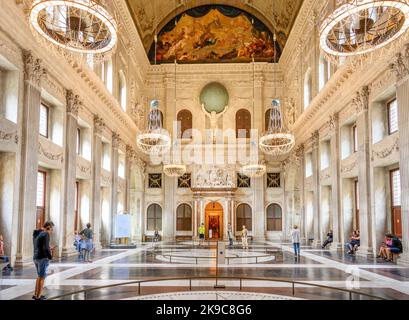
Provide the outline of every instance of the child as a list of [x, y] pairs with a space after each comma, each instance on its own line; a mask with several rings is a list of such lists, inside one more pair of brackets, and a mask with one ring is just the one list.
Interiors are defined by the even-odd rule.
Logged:
[[9, 257], [5, 256], [4, 248], [4, 244], [3, 237], [4, 236], [0, 235], [0, 262], [4, 263], [8, 263], [3, 269], [2, 271], [9, 272], [7, 271], [12, 271], [13, 269], [10, 264], [9, 261], [10, 263]]

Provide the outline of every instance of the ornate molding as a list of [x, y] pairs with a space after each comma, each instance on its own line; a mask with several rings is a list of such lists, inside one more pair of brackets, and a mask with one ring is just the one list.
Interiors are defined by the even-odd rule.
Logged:
[[99, 115], [95, 115], [94, 118], [94, 132], [97, 134], [101, 135], [103, 131], [104, 131], [106, 126], [104, 121]]
[[11, 133], [7, 133], [1, 130], [0, 131], [0, 140], [3, 141], [8, 142], [13, 141], [17, 146], [19, 143], [19, 137], [17, 131]]
[[53, 154], [49, 152], [43, 147], [41, 143], [39, 143], [39, 154], [52, 161], [58, 161], [61, 163], [63, 163], [64, 160], [63, 153], [57, 154]]
[[119, 148], [121, 146], [122, 142], [120, 135], [116, 132], [112, 132], [112, 147], [115, 148]]
[[335, 132], [336, 129], [338, 125], [339, 117], [339, 113], [335, 113], [331, 115], [327, 123], [328, 128], [331, 133]]
[[384, 159], [390, 156], [394, 151], [399, 152], [400, 148], [400, 141], [399, 137], [397, 138], [396, 138], [394, 143], [390, 146], [379, 151], [372, 150], [372, 153], [371, 160], [374, 161], [377, 159]]
[[42, 66], [42, 62], [40, 59], [36, 59], [33, 55], [31, 51], [25, 50], [23, 50], [24, 69], [25, 79], [25, 80], [30, 82], [34, 87], [40, 88], [42, 79], [47, 76], [47, 71]]
[[357, 166], [358, 164], [358, 160], [356, 160], [351, 163], [345, 165], [341, 167], [341, 173], [344, 174], [352, 172]]

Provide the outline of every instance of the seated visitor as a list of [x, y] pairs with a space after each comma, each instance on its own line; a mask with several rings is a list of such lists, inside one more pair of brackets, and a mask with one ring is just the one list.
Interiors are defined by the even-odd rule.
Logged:
[[385, 260], [387, 260], [388, 256], [387, 251], [386, 249], [392, 245], [392, 240], [389, 238], [388, 237], [389, 233], [387, 233], [384, 238], [384, 240], [381, 244], [377, 257], [377, 258], [381, 258]]
[[329, 244], [333, 243], [333, 232], [331, 229], [327, 234], [327, 238], [323, 244], [322, 247], [322, 249], [325, 249]]
[[155, 230], [154, 235], [154, 242], [158, 242], [160, 239], [159, 231], [157, 230]]
[[7, 262], [7, 265], [1, 270], [6, 272], [10, 271], [14, 270], [13, 269], [10, 264], [10, 260], [8, 256], [5, 255], [4, 246], [4, 242], [3, 237], [4, 236], [0, 235], [0, 262], [6, 264]]
[[387, 261], [389, 262], [393, 262], [393, 255], [396, 254], [398, 255], [402, 253], [403, 252], [403, 248], [401, 240], [397, 237], [391, 234], [388, 234], [387, 237], [388, 241], [389, 239], [390, 246], [388, 246], [385, 249], [387, 256]]
[[347, 253], [350, 254], [355, 254], [358, 249], [360, 245], [360, 236], [359, 231], [353, 231], [353, 233], [350, 240], [346, 245], [349, 250]]

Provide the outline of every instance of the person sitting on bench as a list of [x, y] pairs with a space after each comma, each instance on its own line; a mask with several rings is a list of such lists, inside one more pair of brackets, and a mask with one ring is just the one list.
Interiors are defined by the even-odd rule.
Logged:
[[389, 262], [393, 262], [393, 255], [398, 255], [402, 253], [403, 252], [403, 248], [401, 240], [397, 237], [391, 234], [388, 234], [387, 236], [388, 240], [391, 240], [391, 245], [386, 248], [387, 257], [387, 261]]
[[387, 248], [391, 246], [392, 244], [392, 239], [388, 238], [389, 233], [385, 234], [384, 240], [381, 245], [379, 251], [377, 258], [381, 258], [385, 260], [387, 260], [388, 259]]
[[326, 248], [329, 244], [333, 243], [333, 232], [331, 229], [327, 234], [327, 239], [325, 241], [322, 246], [322, 249], [326, 249]]
[[1, 271], [10, 272], [8, 271], [13, 271], [13, 269], [10, 264], [10, 260], [8, 256], [5, 255], [4, 246], [4, 242], [3, 237], [4, 236], [0, 235], [0, 262], [7, 264]]
[[351, 238], [350, 242], [346, 244], [349, 250], [347, 253], [351, 255], [355, 254], [358, 249], [360, 245], [360, 236], [359, 231], [354, 230], [352, 235]]

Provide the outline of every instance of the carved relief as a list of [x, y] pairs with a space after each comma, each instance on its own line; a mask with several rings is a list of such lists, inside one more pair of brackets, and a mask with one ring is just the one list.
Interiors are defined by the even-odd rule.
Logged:
[[41, 82], [42, 80], [47, 74], [46, 70], [42, 67], [41, 60], [36, 58], [32, 55], [31, 51], [24, 50], [23, 53], [23, 57], [25, 66], [24, 69], [25, 77], [26, 81], [32, 82], [31, 83], [31, 84], [37, 87], [41, 87]]
[[404, 78], [409, 75], [409, 44], [406, 44], [405, 49], [403, 54], [401, 53], [396, 54], [394, 62], [390, 64], [390, 69], [394, 72], [397, 77], [398, 80], [402, 80]]
[[371, 160], [374, 161], [377, 159], [384, 159], [388, 157], [394, 152], [399, 152], [400, 148], [400, 141], [398, 137], [393, 144], [393, 145], [379, 151], [377, 151], [373, 150], [372, 153]]
[[66, 109], [67, 113], [71, 114], [75, 117], [78, 117], [79, 111], [82, 104], [82, 103], [79, 98], [79, 95], [75, 95], [72, 90], [67, 90], [66, 95]]
[[43, 144], [39, 143], [39, 153], [42, 157], [43, 156], [49, 160], [53, 161], [57, 161], [61, 163], [63, 163], [64, 160], [63, 153], [55, 154], [52, 153], [47, 151], [42, 145]]
[[223, 166], [219, 167], [215, 166], [201, 167], [196, 167], [194, 171], [193, 182], [193, 188], [200, 189], [227, 189], [236, 187], [235, 176], [236, 175], [234, 167], [229, 167]]
[[96, 115], [95, 117], [94, 115], [94, 132], [97, 134], [102, 134], [105, 128], [105, 124], [103, 120], [100, 116]]
[[0, 140], [8, 142], [14, 140], [14, 143], [17, 144], [19, 143], [19, 137], [17, 133], [18, 132], [9, 133], [3, 132], [5, 131], [0, 130]]
[[352, 172], [358, 165], [358, 161], [356, 159], [355, 161], [349, 164], [343, 165], [341, 168], [341, 173], [344, 174]]
[[352, 103], [355, 109], [356, 109], [356, 113], [359, 114], [364, 111], [367, 111], [369, 107], [369, 99], [370, 91], [368, 86], [363, 86], [360, 91], [357, 92], [355, 98], [353, 98]]

